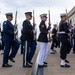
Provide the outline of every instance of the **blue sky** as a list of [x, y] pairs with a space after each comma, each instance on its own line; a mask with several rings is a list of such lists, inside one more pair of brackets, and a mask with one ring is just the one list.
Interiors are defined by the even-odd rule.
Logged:
[[[48, 13], [49, 8], [51, 12], [51, 23], [54, 24], [58, 22], [59, 24], [60, 18], [60, 13], [64, 13], [66, 8], [69, 12], [75, 5], [75, 0], [0, 0], [0, 8], [1, 16], [0, 14], [1, 18], [0, 16], [0, 21], [2, 24], [5, 19], [6, 21], [5, 14], [5, 13], [9, 12], [13, 12], [14, 16], [15, 14], [16, 8], [18, 11], [18, 22], [17, 22], [19, 27], [19, 31], [20, 31], [22, 27], [22, 23], [25, 18], [24, 13], [27, 11], [31, 11], [35, 10], [35, 17], [36, 21], [35, 19], [37, 26], [39, 26], [40, 20], [39, 15], [43, 13]], [[14, 21], [13, 19], [13, 23], [14, 25]], [[48, 22], [47, 23], [48, 25]], [[20, 32], [19, 33], [20, 35]]]

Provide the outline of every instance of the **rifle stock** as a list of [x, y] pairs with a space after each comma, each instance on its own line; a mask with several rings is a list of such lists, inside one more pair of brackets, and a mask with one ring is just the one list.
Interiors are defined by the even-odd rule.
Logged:
[[17, 32], [14, 36], [14, 40], [18, 39], [17, 38], [18, 30], [17, 25], [17, 12], [16, 10], [15, 19], [14, 31], [15, 33], [17, 30]]

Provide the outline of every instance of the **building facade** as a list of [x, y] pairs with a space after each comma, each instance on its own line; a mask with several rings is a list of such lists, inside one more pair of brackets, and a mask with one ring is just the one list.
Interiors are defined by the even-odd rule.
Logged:
[[70, 11], [68, 14], [69, 20], [69, 22], [73, 27], [75, 23], [75, 5]]

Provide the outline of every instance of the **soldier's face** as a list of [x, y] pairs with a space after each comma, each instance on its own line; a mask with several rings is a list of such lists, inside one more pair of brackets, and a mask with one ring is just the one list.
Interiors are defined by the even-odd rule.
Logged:
[[30, 16], [30, 21], [32, 18], [32, 16]]
[[40, 18], [44, 21], [47, 21], [47, 18], [45, 17]]
[[13, 20], [13, 17], [9, 16], [6, 18], [11, 21]]
[[68, 20], [68, 16], [64, 16], [65, 20]]
[[47, 21], [47, 17], [45, 17], [45, 21]]
[[66, 22], [67, 18], [66, 15], [65, 17], [64, 15], [61, 19], [65, 20]]
[[25, 17], [28, 19], [31, 20], [32, 18], [33, 17], [29, 15]]

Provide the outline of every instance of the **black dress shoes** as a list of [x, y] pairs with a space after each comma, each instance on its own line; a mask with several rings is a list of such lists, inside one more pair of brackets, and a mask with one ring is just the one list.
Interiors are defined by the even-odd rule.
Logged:
[[57, 54], [54, 52], [50, 52], [50, 54]]
[[33, 64], [30, 60], [28, 63], [32, 65]]
[[27, 68], [31, 68], [32, 66], [28, 64], [24, 65], [23, 67]]
[[69, 61], [67, 60], [64, 61], [67, 63], [69, 63]]
[[52, 50], [56, 53], [58, 52], [56, 50]]
[[69, 68], [71, 66], [66, 64], [64, 65], [60, 65], [60, 67]]
[[47, 65], [43, 64], [45, 65], [38, 65], [39, 68], [43, 67], [47, 67]]
[[12, 65], [7, 64], [3, 64], [2, 67], [12, 67]]
[[44, 64], [49, 64], [46, 62], [44, 62]]
[[8, 59], [13, 62], [15, 63], [15, 60], [14, 59], [9, 57]]

